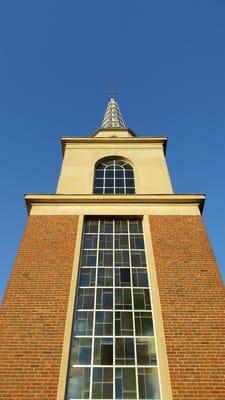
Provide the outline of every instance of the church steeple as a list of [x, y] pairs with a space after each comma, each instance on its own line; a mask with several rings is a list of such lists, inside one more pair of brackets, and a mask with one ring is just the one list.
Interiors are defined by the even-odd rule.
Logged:
[[111, 98], [107, 106], [107, 107], [103, 120], [101, 127], [102, 128], [106, 129], [117, 128], [126, 128], [125, 124], [123, 119], [118, 105], [116, 101], [112, 98]]

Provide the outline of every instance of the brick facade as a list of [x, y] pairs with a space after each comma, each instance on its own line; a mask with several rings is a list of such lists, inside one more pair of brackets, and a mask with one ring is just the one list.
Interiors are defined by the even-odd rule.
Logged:
[[11, 276], [1, 310], [0, 345], [0, 399], [7, 399], [22, 400], [26, 399], [51, 400], [56, 399], [66, 316], [74, 255], [78, 218], [77, 216], [30, 216]]
[[167, 350], [173, 397], [174, 400], [225, 400], [225, 291], [201, 218], [197, 216], [150, 216], [150, 224], [159, 290]]

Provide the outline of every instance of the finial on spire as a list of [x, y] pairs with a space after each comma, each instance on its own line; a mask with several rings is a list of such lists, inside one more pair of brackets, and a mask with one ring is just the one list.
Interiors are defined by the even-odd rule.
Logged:
[[107, 107], [103, 120], [101, 127], [102, 128], [108, 129], [113, 128], [126, 128], [125, 124], [122, 117], [119, 107], [116, 101], [112, 98], [111, 98], [107, 106]]

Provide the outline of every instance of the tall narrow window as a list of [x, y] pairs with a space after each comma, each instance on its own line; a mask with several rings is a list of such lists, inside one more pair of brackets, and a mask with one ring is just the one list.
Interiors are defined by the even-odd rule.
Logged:
[[120, 159], [109, 159], [111, 160], [106, 160], [97, 164], [95, 170], [94, 186], [94, 190], [93, 190], [95, 194], [131, 194], [135, 193], [135, 189], [133, 169], [131, 165], [125, 161]]
[[152, 315], [151, 300], [142, 227], [142, 221], [134, 219], [123, 220], [115, 219], [96, 220], [90, 219], [85, 222], [81, 252], [78, 283], [71, 342], [66, 395], [66, 400], [97, 399], [109, 399], [113, 400], [126, 399], [155, 399], [160, 400], [160, 394], [154, 332], [154, 319]]

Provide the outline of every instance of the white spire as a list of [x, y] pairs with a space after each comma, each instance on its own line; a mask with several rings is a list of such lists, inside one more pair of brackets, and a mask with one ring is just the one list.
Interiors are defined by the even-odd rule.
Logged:
[[122, 117], [119, 107], [116, 101], [112, 98], [111, 98], [108, 104], [101, 127], [102, 128], [108, 129], [113, 128], [126, 128], [125, 124]]

